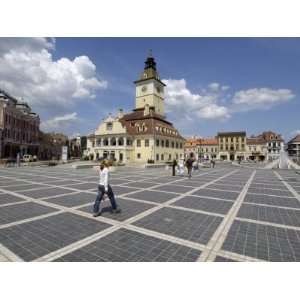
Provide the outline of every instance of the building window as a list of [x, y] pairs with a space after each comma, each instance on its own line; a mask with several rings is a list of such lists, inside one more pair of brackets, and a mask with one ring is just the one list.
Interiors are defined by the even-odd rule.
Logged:
[[161, 143], [161, 147], [164, 147], [164, 140], [162, 140]]
[[166, 146], [168, 149], [169, 145], [169, 140], [166, 140]]
[[174, 141], [171, 142], [171, 147], [174, 148], [175, 146]]
[[149, 147], [149, 139], [145, 139], [145, 147]]
[[156, 154], [156, 161], [159, 161], [159, 154]]
[[124, 145], [124, 141], [123, 137], [120, 137], [118, 140], [118, 144], [119, 146], [123, 146]]
[[127, 141], [127, 146], [131, 146], [132, 144], [132, 140], [128, 138]]
[[164, 154], [161, 154], [161, 159], [163, 162], [164, 158]]
[[179, 146], [178, 143], [179, 142], [176, 142], [176, 146], [177, 150]]
[[170, 153], [169, 155], [169, 160], [173, 159], [172, 158], [172, 155]]
[[111, 140], [111, 146], [116, 146], [116, 138], [113, 137]]
[[139, 138], [136, 142], [137, 147], [141, 147], [141, 140]]
[[157, 138], [156, 142], [156, 146], [159, 147], [159, 140]]
[[141, 158], [141, 154], [139, 153], [137, 153], [137, 159], [140, 159]]
[[108, 122], [106, 125], [106, 129], [109, 131], [111, 131], [112, 130], [113, 124], [112, 122]]

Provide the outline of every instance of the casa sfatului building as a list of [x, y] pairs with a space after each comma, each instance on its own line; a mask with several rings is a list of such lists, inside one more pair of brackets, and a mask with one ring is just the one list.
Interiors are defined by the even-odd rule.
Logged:
[[184, 157], [184, 139], [174, 127], [173, 124], [166, 119], [164, 111], [164, 89], [166, 85], [160, 80], [156, 67], [156, 62], [150, 53], [146, 60], [144, 69], [139, 79], [134, 82], [136, 91], [135, 104], [135, 108], [132, 112], [124, 113], [121, 109], [117, 116], [110, 115], [102, 121], [93, 134], [88, 136], [87, 145], [87, 154], [91, 159], [104, 158], [112, 159], [125, 163], [146, 163], [150, 161], [157, 163], [161, 163]]

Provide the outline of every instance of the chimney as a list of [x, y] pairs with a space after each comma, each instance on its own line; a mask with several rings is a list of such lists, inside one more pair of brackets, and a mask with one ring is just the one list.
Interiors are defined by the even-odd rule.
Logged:
[[144, 116], [145, 116], [149, 115], [150, 111], [150, 109], [149, 104], [146, 104], [144, 108]]
[[119, 109], [118, 116], [119, 120], [120, 119], [124, 116], [123, 109]]

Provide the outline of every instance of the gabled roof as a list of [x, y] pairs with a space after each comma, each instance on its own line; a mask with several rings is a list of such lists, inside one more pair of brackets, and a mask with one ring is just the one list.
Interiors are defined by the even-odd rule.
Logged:
[[297, 135], [292, 139], [288, 142], [288, 144], [295, 143], [300, 143], [300, 134]]

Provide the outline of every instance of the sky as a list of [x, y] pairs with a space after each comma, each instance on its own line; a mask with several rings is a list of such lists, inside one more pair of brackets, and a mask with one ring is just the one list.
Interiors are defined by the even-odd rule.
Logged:
[[246, 131], [248, 136], [255, 135], [267, 130], [271, 130], [280, 133], [288, 140], [300, 131], [300, 38], [295, 38], [0, 38], [0, 88], [30, 104], [33, 111], [40, 115], [42, 130], [48, 132], [52, 131], [65, 133], [69, 136], [91, 134], [109, 113], [116, 114], [119, 108], [129, 112], [135, 107], [135, 86], [133, 81], [138, 79], [144, 67], [144, 62], [150, 48], [157, 63], [157, 69], [161, 78], [167, 85], [165, 92], [165, 105], [166, 115], [183, 136], [214, 136], [220, 131]]

